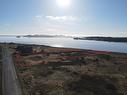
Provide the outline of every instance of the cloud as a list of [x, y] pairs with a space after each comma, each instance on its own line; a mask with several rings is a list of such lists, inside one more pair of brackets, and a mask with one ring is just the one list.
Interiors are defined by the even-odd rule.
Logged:
[[53, 21], [64, 21], [62, 22], [67, 21], [72, 21], [70, 22], [75, 21], [81, 21], [81, 17], [73, 16], [55, 16], [47, 15], [49, 16], [40, 15], [36, 15], [35, 18], [39, 20], [45, 19]]
[[36, 15], [35, 18], [42, 18], [44, 16], [40, 15]]
[[78, 17], [72, 16], [45, 16], [47, 19], [57, 21], [78, 21], [80, 19]]

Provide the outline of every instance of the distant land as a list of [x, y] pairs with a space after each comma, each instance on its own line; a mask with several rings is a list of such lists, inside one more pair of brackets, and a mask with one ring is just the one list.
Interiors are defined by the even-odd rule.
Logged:
[[90, 40], [101, 41], [114, 42], [127, 42], [127, 37], [76, 37], [73, 39], [78, 40]]
[[[41, 38], [41, 37], [44, 38], [42, 37], [48, 38], [59, 37], [63, 38], [61, 37], [68, 38], [73, 38], [75, 40], [89, 40], [100, 41], [113, 42], [122, 42], [126, 43], [127, 41], [127, 37], [110, 37], [96, 36], [82, 37], [71, 36], [65, 35], [42, 35], [37, 34], [33, 35], [21, 35], [15, 36], [18, 38], [23, 37], [27, 37], [32, 38], [30, 37]], [[3, 36], [2, 34], [1, 36]]]
[[72, 36], [60, 35], [26, 35], [22, 37], [67, 37], [72, 38]]

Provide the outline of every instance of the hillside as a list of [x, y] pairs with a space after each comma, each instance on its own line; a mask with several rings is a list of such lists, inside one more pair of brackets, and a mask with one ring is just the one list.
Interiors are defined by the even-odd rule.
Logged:
[[14, 53], [14, 57], [15, 65], [17, 69], [18, 75], [20, 79], [22, 86], [24, 94], [25, 95], [127, 95], [127, 69], [126, 71], [127, 65], [127, 54], [117, 53], [108, 52], [104, 51], [97, 51], [85, 50], [61, 48], [46, 47], [42, 46], [29, 46], [29, 48], [32, 47], [34, 51], [28, 52], [24, 54], [20, 50], [16, 50], [16, 53]]

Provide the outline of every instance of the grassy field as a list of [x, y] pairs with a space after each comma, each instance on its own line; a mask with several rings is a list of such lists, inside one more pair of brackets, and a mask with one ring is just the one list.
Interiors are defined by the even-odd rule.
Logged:
[[17, 67], [18, 75], [20, 79], [22, 86], [24, 94], [25, 95], [127, 95], [127, 54], [114, 53], [110, 52], [90, 51], [85, 50], [65, 49], [55, 48], [49, 47], [51, 48], [43, 48], [43, 52], [39, 53], [36, 54], [36, 53], [23, 56], [19, 55], [14, 55], [15, 65]]
[[1, 50], [1, 46], [0, 48], [0, 95], [2, 95], [2, 54], [1, 56], [2, 51]]

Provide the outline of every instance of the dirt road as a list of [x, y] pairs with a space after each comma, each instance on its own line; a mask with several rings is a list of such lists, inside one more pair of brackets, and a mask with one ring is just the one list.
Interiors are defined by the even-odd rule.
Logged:
[[3, 89], [3, 95], [22, 95], [21, 89], [19, 84], [15, 69], [12, 59], [11, 53], [10, 52], [7, 46], [8, 45], [3, 45], [2, 48], [3, 64], [3, 71], [2, 72], [3, 76], [2, 74], [3, 80], [2, 78], [3, 81], [3, 85], [2, 83]]

